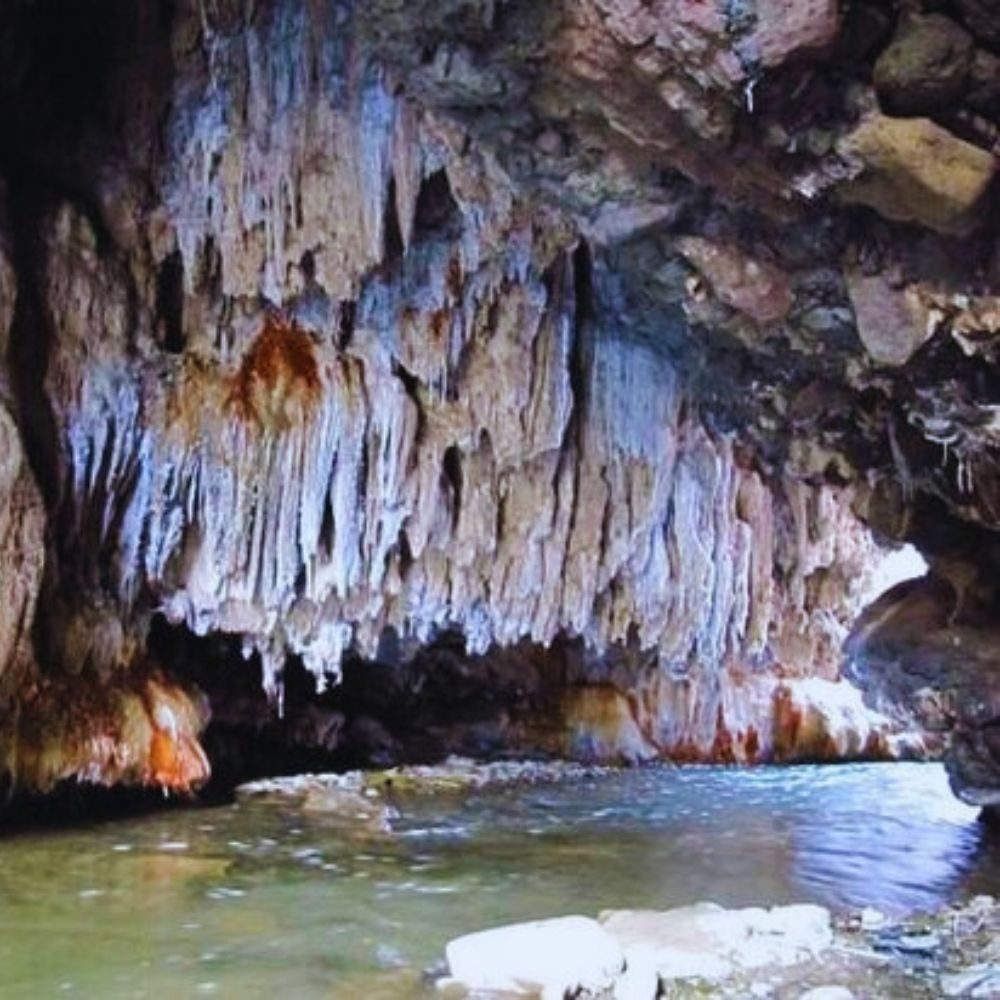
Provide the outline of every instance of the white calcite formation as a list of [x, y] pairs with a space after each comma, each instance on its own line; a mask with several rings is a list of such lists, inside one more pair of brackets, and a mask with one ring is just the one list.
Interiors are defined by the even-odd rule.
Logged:
[[[882, 755], [887, 727], [839, 677], [842, 639], [863, 594], [874, 545], [851, 508], [878, 514], [875, 486], [895, 468], [906, 495], [917, 480], [912, 429], [877, 408], [869, 361], [897, 373], [916, 364], [951, 323], [970, 357], [984, 348], [982, 302], [950, 297], [869, 254], [827, 189], [862, 191], [876, 164], [842, 160], [834, 128], [792, 143], [774, 85], [758, 73], [830, 48], [845, 18], [833, 2], [760, 4], [755, 20], [730, 9], [588, 0], [555, 16], [488, 3], [179, 2], [168, 19], [125, 8], [109, 17], [91, 114], [32, 130], [10, 197], [0, 188], [0, 548], [8, 572], [0, 577], [0, 709], [41, 721], [80, 692], [93, 693], [103, 722], [73, 740], [100, 750], [54, 756], [36, 739], [39, 784], [81, 774], [194, 786], [208, 770], [195, 738], [205, 706], [176, 680], [240, 667], [230, 652], [239, 645], [279, 709], [288, 658], [299, 658], [323, 691], [350, 655], [396, 665], [438, 638], [426, 661], [459, 634], [487, 678], [527, 665], [539, 686], [495, 711], [496, 731], [520, 747], [592, 759], [761, 761]], [[917, 323], [890, 352], [865, 325], [878, 311]], [[41, 110], [68, 98], [40, 67], [18, 83]], [[961, 215], [978, 207], [993, 165], [970, 153], [977, 166]], [[972, 455], [993, 425], [980, 422], [961, 454], [960, 484], [973, 481]], [[846, 447], [852, 434], [893, 437], [892, 451]], [[927, 442], [954, 440], [942, 417], [927, 410]], [[88, 766], [134, 744], [128, 767]], [[813, 176], [812, 215], [804, 216], [799, 171]], [[14, 324], [14, 240], [22, 304]], [[239, 716], [240, 698], [210, 692]], [[197, 644], [187, 633], [238, 640]], [[858, 107], [836, 111], [852, 129]], [[17, 227], [2, 213], [16, 202]]]
[[[279, 701], [284, 659], [297, 653], [322, 685], [337, 679], [345, 650], [375, 657], [386, 633], [425, 642], [446, 628], [461, 631], [472, 654], [527, 638], [545, 646], [560, 634], [581, 636], [597, 652], [625, 646], [658, 650], [657, 746], [704, 752], [723, 728], [766, 728], [775, 674], [836, 676], [839, 645], [871, 544], [849, 511], [849, 493], [788, 480], [773, 488], [737, 456], [731, 437], [708, 430], [658, 345], [627, 330], [603, 304], [602, 272], [558, 212], [530, 206], [488, 153], [467, 151], [464, 132], [402, 102], [374, 69], [348, 74], [339, 35], [302, 8], [283, 5], [281, 17], [231, 36], [207, 26], [209, 45], [177, 52], [184, 80], [166, 126], [170, 156], [153, 211], [142, 213], [128, 184], [113, 185], [101, 210], [120, 252], [106, 253], [91, 221], [68, 203], [50, 213], [42, 229], [41, 290], [54, 336], [45, 385], [57, 429], [60, 581], [51, 622], [53, 656], [73, 672], [87, 663], [106, 674], [133, 661], [151, 612], [200, 634], [232, 632], [263, 659], [265, 685]], [[171, 288], [182, 307], [164, 309]]]
[[[346, 648], [374, 656], [385, 629], [426, 641], [443, 627], [461, 630], [472, 653], [527, 637], [546, 645], [561, 632], [582, 635], [595, 650], [629, 642], [658, 649], [662, 669], [675, 679], [711, 677], [787, 658], [787, 670], [834, 670], [840, 630], [846, 622], [845, 571], [862, 564], [869, 545], [836, 492], [789, 483], [778, 495], [736, 461], [729, 440], [709, 434], [689, 406], [668, 364], [649, 345], [599, 333], [583, 309], [571, 252], [562, 252], [541, 277], [529, 265], [531, 230], [510, 233], [515, 248], [481, 262], [428, 304], [406, 301], [405, 289], [377, 281], [358, 303], [355, 330], [345, 345], [327, 325], [256, 317], [241, 353], [170, 358], [127, 351], [126, 305], [93, 256], [93, 240], [85, 221], [65, 209], [52, 223], [51, 245], [74, 250], [52, 255], [46, 274], [59, 342], [48, 384], [59, 414], [66, 495], [67, 556], [78, 560], [76, 579], [98, 580], [98, 559], [113, 571], [68, 614], [93, 614], [93, 607], [158, 611], [198, 633], [240, 633], [263, 657], [272, 686], [287, 652], [298, 653], [318, 678], [335, 678]], [[88, 620], [88, 628], [66, 627], [105, 658], [128, 657], [129, 635]], [[719, 703], [694, 689], [688, 711], [713, 727]], [[84, 655], [74, 640], [66, 656]]]

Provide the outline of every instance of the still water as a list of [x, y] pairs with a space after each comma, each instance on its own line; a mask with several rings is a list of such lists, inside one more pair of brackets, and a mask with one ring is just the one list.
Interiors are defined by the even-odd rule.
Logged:
[[421, 970], [438, 960], [449, 937], [498, 923], [613, 907], [672, 907], [707, 898], [727, 905], [814, 901], [839, 909], [872, 905], [901, 915], [981, 892], [1000, 893], [1000, 846], [977, 821], [977, 813], [952, 799], [938, 765], [896, 764], [744, 771], [710, 768], [637, 770], [555, 785], [500, 790], [468, 796], [403, 799], [393, 836], [353, 839], [322, 817], [263, 802], [177, 811], [85, 828], [19, 834], [0, 840], [0, 993], [1, 997], [287, 997], [399, 998], [422, 995]]

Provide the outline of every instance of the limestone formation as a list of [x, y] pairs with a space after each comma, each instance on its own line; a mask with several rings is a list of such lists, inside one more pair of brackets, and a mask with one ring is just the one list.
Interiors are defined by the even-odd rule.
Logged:
[[[3, 51], [21, 53], [0, 70], [0, 121], [19, 140], [0, 160], [0, 553], [0, 672], [4, 745], [46, 757], [15, 725], [21, 711], [64, 738], [66, 763], [35, 768], [40, 785], [73, 775], [190, 786], [207, 772], [194, 738], [205, 717], [192, 683], [213, 691], [219, 726], [237, 719], [259, 681], [276, 718], [288, 678], [299, 678], [290, 736], [328, 752], [348, 737], [391, 757], [401, 745], [388, 720], [330, 691], [349, 666], [392, 681], [382, 700], [405, 703], [427, 664], [462, 657], [461, 678], [501, 687], [492, 717], [459, 720], [494, 742], [594, 757], [756, 761], [889, 753], [886, 718], [865, 712], [839, 682], [841, 650], [880, 539], [911, 540], [945, 568], [971, 561], [968, 595], [976, 628], [997, 596], [989, 585], [1000, 512], [994, 361], [997, 263], [989, 13], [981, 3], [909, 15], [829, 2], [740, 4], [339, 0], [179, 3], [155, 17], [146, 6], [95, 3], [55, 14], [54, 0], [15, 1], [0, 20]], [[146, 683], [177, 696], [182, 727], [131, 723]], [[93, 693], [93, 718], [66, 729], [60, 712], [71, 690]]]
[[33, 665], [31, 633], [44, 565], [44, 515], [41, 499], [22, 447], [18, 429], [11, 415], [0, 401], [0, 551], [3, 555], [3, 573], [0, 579], [0, 691], [5, 702], [27, 681]]

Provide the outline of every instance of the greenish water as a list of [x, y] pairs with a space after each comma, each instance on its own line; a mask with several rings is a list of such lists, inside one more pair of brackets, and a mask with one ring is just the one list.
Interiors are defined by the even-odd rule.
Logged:
[[637, 770], [567, 784], [500, 790], [464, 798], [406, 799], [393, 836], [353, 840], [325, 818], [262, 802], [179, 811], [89, 827], [19, 834], [0, 841], [0, 997], [295, 997], [397, 998], [420, 995], [422, 970], [440, 958], [448, 938], [498, 923], [613, 907], [671, 907], [706, 898], [728, 905], [815, 900], [837, 909], [873, 905], [895, 914], [924, 909], [980, 892], [1000, 893], [1000, 850], [969, 809], [953, 800], [938, 765], [898, 764], [742, 771], [710, 768]]

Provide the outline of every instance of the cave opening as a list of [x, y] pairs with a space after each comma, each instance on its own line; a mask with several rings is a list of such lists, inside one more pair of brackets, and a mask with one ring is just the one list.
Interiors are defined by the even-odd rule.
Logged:
[[391, 629], [383, 637], [376, 659], [346, 653], [338, 684], [322, 686], [297, 655], [287, 655], [280, 675], [281, 695], [274, 700], [265, 692], [260, 654], [246, 654], [241, 637], [219, 633], [198, 637], [183, 625], [171, 625], [159, 614], [152, 619], [147, 642], [147, 657], [182, 686], [192, 687], [206, 697], [211, 714], [201, 741], [212, 767], [212, 780], [201, 796], [211, 801], [227, 797], [238, 784], [255, 778], [321, 771], [342, 771], [439, 762], [451, 754], [483, 760], [521, 755], [555, 757], [566, 751], [568, 732], [559, 708], [570, 690], [593, 675], [580, 641], [561, 639], [548, 648], [527, 641], [479, 656], [468, 655], [462, 635], [448, 631], [420, 647], [400, 640]]
[[[997, 240], [1000, 30], [985, 0], [716, 4], [234, 0], [7, 0], [0, 10], [0, 516], [0, 755], [1, 832], [71, 816], [72, 831], [5, 839], [0, 874], [5, 910], [0, 992], [270, 992], [413, 996], [428, 986], [427, 965], [476, 927], [573, 909], [598, 914], [589, 931], [609, 935], [606, 907], [654, 908], [713, 897], [727, 907], [804, 898], [781, 935], [818, 923], [817, 946], [866, 963], [850, 989], [906, 997], [999, 993], [1000, 908], [972, 894], [1000, 892], [1000, 860], [985, 831], [1000, 815], [1000, 244]], [[749, 974], [725, 994], [827, 995], [830, 966]], [[407, 793], [386, 770], [428, 764], [447, 780], [515, 781]], [[622, 946], [611, 976], [645, 975], [644, 1000], [671, 992], [671, 969], [650, 968]], [[585, 961], [592, 949], [561, 945], [501, 951]], [[935, 927], [894, 924], [894, 909], [940, 908]], [[279, 348], [306, 323], [307, 376]], [[566, 979], [544, 995], [579, 996], [582, 979]], [[247, 781], [284, 777], [254, 799]], [[712, 946], [727, 962], [733, 933]]]

